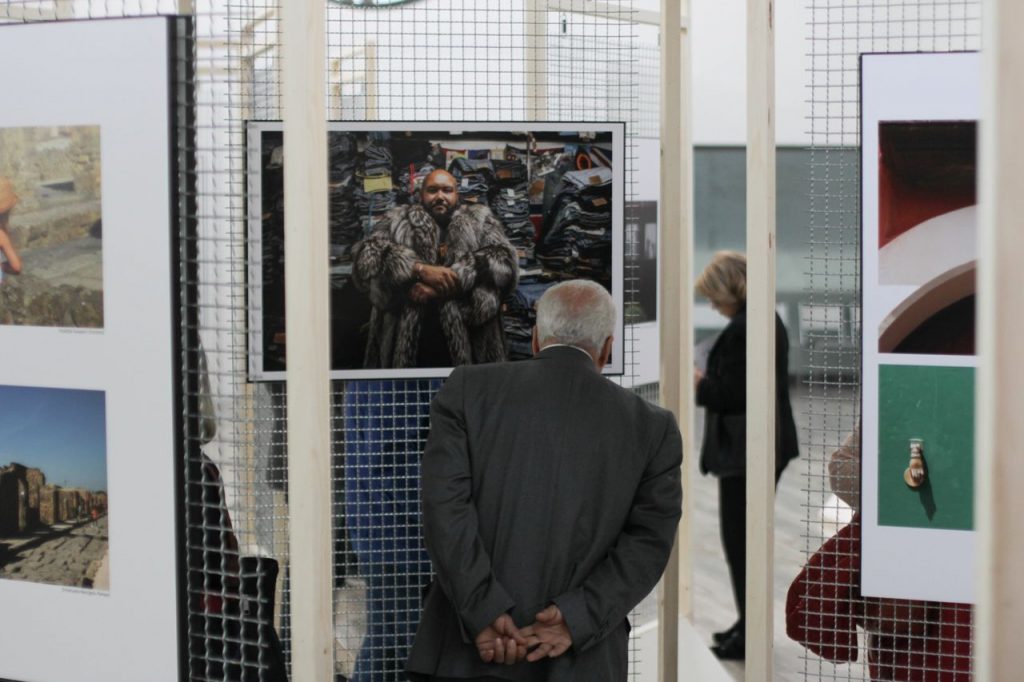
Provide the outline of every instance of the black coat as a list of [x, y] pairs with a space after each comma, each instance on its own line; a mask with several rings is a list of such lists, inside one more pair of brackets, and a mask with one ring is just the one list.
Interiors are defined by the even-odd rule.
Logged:
[[[431, 406], [431, 429], [421, 468], [425, 542], [438, 577], [426, 592], [423, 614], [407, 666], [413, 678], [490, 676], [521, 682], [558, 681], [625, 682], [627, 675], [628, 612], [655, 586], [668, 560], [681, 510], [681, 437], [673, 416], [601, 376], [588, 355], [571, 347], [553, 347], [524, 362], [457, 367]], [[508, 666], [481, 663], [472, 638], [501, 614], [508, 612], [519, 627], [529, 625], [540, 610], [552, 603], [558, 605], [572, 634], [573, 647], [559, 658]]]
[[[722, 477], [746, 475], [746, 312], [745, 307], [732, 318], [711, 349], [704, 378], [699, 383], [696, 390], [696, 403], [705, 408], [705, 427], [700, 462], [701, 471]], [[790, 401], [788, 382], [788, 361], [789, 345], [787, 332], [780, 318], [776, 314], [776, 471], [781, 471], [789, 461], [798, 455], [798, 439]]]

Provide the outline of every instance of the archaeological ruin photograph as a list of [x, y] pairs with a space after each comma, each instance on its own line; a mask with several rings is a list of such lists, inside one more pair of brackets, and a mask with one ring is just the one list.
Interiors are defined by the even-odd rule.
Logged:
[[0, 385], [0, 560], [0, 580], [15, 580], [109, 591], [106, 400], [104, 391]]
[[76, 328], [103, 328], [103, 297], [100, 126], [0, 127], [0, 325]]

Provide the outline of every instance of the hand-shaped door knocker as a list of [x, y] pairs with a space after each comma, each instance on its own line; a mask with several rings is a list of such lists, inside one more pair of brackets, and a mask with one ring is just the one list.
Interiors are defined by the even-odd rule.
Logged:
[[926, 476], [926, 471], [923, 453], [923, 441], [920, 439], [910, 439], [909, 445], [910, 449], [910, 459], [908, 468], [904, 472], [904, 480], [906, 484], [912, 488], [918, 488], [924, 483]]

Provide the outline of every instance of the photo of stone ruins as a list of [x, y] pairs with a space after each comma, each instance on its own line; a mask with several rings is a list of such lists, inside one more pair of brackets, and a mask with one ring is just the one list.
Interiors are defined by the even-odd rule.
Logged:
[[103, 491], [92, 491], [47, 484], [45, 473], [37, 468], [28, 468], [16, 462], [0, 468], [0, 578], [108, 590], [109, 582], [107, 517], [107, 494]]
[[0, 129], [0, 325], [85, 328], [103, 328], [103, 305], [100, 130], [98, 126], [26, 127]]
[[0, 486], [0, 580], [15, 580], [109, 591], [109, 547], [106, 466], [105, 395], [102, 391], [29, 387], [0, 385], [0, 463]]

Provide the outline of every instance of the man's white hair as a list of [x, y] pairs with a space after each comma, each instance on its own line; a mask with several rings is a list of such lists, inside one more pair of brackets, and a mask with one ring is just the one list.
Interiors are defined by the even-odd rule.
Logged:
[[553, 286], [544, 293], [537, 304], [536, 325], [540, 347], [555, 344], [566, 344], [580, 347], [595, 354], [601, 351], [604, 341], [614, 333], [616, 314], [615, 303], [606, 289], [596, 282], [585, 280], [570, 280]]

